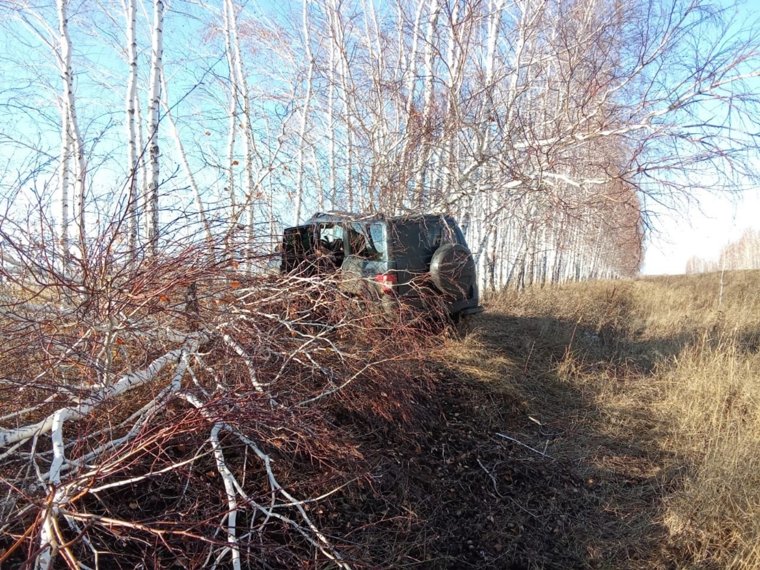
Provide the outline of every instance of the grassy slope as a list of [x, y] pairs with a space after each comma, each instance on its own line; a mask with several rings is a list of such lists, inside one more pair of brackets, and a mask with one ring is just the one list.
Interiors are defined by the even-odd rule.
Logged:
[[[512, 405], [507, 412], [490, 407], [490, 418], [500, 432], [551, 456], [551, 460], [514, 442], [482, 433], [493, 445], [509, 445], [511, 456], [493, 470], [481, 460], [476, 465], [493, 477], [492, 485], [485, 479], [485, 492], [493, 492], [499, 520], [511, 519], [498, 540], [502, 548], [492, 550], [482, 564], [495, 567], [757, 568], [760, 564], [760, 364], [760, 272], [726, 273], [722, 297], [719, 275], [647, 279], [634, 282], [595, 283], [501, 295], [493, 300], [466, 341], [449, 341], [440, 358], [486, 400], [495, 393]], [[529, 478], [529, 485], [522, 485], [516, 474]]]

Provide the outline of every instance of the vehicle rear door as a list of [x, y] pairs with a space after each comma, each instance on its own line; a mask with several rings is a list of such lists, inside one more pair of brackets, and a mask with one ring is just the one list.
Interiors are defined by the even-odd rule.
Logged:
[[436, 218], [421, 218], [423, 219], [399, 220], [394, 220], [389, 223], [388, 232], [388, 238], [391, 248], [391, 256], [398, 281], [398, 291], [400, 295], [411, 294], [413, 289], [412, 280], [417, 282], [427, 274], [433, 254], [440, 244], [442, 231], [440, 219]]

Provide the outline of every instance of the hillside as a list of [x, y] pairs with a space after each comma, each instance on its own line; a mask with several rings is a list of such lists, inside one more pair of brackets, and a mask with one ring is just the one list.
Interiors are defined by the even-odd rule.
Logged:
[[[234, 282], [239, 295], [219, 315], [227, 337], [199, 339], [191, 377], [178, 381], [174, 400], [165, 400], [167, 391], [146, 385], [102, 414], [67, 423], [61, 437], [66, 443], [59, 485], [35, 488], [31, 457], [40, 471], [54, 473], [56, 448], [46, 436], [0, 448], [4, 458], [0, 556], [4, 568], [31, 565], [45, 536], [46, 505], [60, 504], [60, 517], [50, 533], [58, 537], [58, 565], [100, 561], [101, 567], [202, 567], [216, 560], [222, 567], [265, 568], [405, 568], [754, 568], [760, 565], [760, 482], [757, 468], [760, 450], [760, 272], [727, 272], [722, 289], [718, 274], [571, 285], [493, 296], [464, 339], [440, 328], [420, 335], [420, 329], [361, 317], [322, 290], [306, 290], [291, 298]], [[3, 389], [3, 437], [9, 438], [9, 420], [27, 396]], [[130, 418], [148, 406], [148, 422], [127, 430]], [[97, 453], [110, 432], [115, 450]], [[321, 329], [315, 310], [334, 325]], [[75, 458], [88, 458], [99, 466], [77, 464]], [[309, 320], [294, 320], [293, 314], [309, 314]], [[320, 374], [333, 371], [325, 385]]]

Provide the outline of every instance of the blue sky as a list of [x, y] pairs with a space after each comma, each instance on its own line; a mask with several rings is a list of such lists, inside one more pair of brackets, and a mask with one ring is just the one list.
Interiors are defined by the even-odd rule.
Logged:
[[[717, 193], [695, 192], [691, 203], [678, 206], [672, 209], [649, 205], [657, 217], [654, 221], [655, 231], [648, 236], [642, 272], [649, 275], [683, 273], [688, 259], [695, 256], [707, 260], [717, 260], [722, 248], [739, 238], [747, 229], [760, 229], [760, 187], [750, 181], [742, 181], [743, 191], [734, 193]], [[760, 16], [760, 0], [747, 0], [736, 3], [729, 0], [721, 0], [717, 3], [736, 11], [735, 27], [747, 26]], [[760, 157], [754, 157], [754, 161], [760, 173]], [[760, 126], [752, 125], [749, 130], [760, 131]], [[760, 91], [760, 82], [756, 78], [754, 82]]]

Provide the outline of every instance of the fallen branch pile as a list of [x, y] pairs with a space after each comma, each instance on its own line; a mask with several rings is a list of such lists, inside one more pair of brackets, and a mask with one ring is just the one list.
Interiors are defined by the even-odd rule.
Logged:
[[361, 414], [403, 420], [430, 379], [409, 364], [420, 353], [419, 324], [402, 316], [378, 315], [371, 305], [345, 296], [328, 283], [291, 276], [246, 277], [229, 268], [190, 261], [202, 257], [188, 251], [173, 258], [87, 280], [79, 288], [65, 287], [63, 277], [33, 288], [18, 282], [9, 284], [0, 309], [0, 324], [5, 340], [0, 381], [0, 565], [46, 569], [66, 565], [71, 568], [163, 567], [177, 560], [183, 567], [293, 567], [311, 559], [311, 566], [352, 567], [351, 547], [321, 531], [311, 513], [320, 500], [367, 476], [358, 450], [333, 426], [336, 414]]

